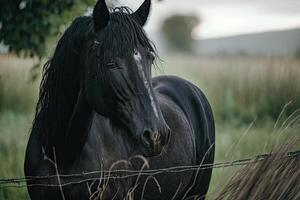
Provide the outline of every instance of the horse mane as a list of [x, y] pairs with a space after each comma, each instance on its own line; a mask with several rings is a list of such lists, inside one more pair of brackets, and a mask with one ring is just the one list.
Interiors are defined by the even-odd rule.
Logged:
[[[41, 141], [44, 148], [48, 151], [54, 146], [63, 146], [64, 142], [64, 133], [68, 125], [69, 120], [72, 114], [80, 89], [80, 81], [82, 69], [79, 69], [84, 61], [79, 59], [85, 55], [82, 51], [85, 45], [94, 35], [93, 20], [91, 16], [77, 17], [70, 26], [64, 33], [58, 42], [53, 56], [46, 63], [43, 68], [43, 74], [40, 89], [40, 93], [36, 109], [35, 119], [34, 119], [32, 131], [36, 131], [41, 132]], [[104, 30], [105, 40], [101, 41], [102, 49], [109, 49], [117, 53], [133, 50], [134, 46], [138, 43], [155, 52], [155, 47], [146, 35], [142, 28], [131, 16], [132, 11], [126, 7], [119, 7], [112, 10], [110, 21], [117, 23], [108, 23]], [[122, 30], [115, 27], [119, 25], [122, 26]], [[133, 47], [129, 50], [128, 47]]]
[[43, 74], [40, 89], [40, 93], [36, 109], [35, 119], [33, 125], [33, 130], [42, 131], [42, 141], [44, 148], [52, 147], [54, 143], [61, 142], [59, 136], [65, 131], [69, 119], [72, 113], [80, 88], [80, 55], [83, 42], [92, 28], [91, 21], [88, 17], [80, 17], [75, 19], [71, 26], [67, 29], [59, 40], [53, 56], [46, 63], [43, 68]]

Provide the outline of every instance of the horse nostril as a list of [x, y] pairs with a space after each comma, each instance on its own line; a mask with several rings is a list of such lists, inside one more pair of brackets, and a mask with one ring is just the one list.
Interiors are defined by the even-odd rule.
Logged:
[[142, 135], [141, 137], [142, 141], [144, 144], [145, 145], [148, 147], [150, 147], [151, 141], [151, 132], [149, 130], [145, 130]]
[[159, 144], [161, 139], [161, 135], [157, 132], [153, 132], [149, 130], [145, 130], [142, 135], [142, 140], [145, 146], [150, 147], [152, 145], [157, 145]]

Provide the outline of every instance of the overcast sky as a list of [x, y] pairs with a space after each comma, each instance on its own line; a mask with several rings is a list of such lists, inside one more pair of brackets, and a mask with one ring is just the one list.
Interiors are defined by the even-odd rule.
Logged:
[[[177, 13], [186, 14], [195, 14], [202, 18], [202, 24], [193, 31], [193, 38], [208, 38], [221, 37], [247, 33], [261, 32], [275, 30], [281, 30], [293, 28], [300, 28], [300, 0], [165, 0], [161, 2], [153, 1], [152, 11], [146, 29], [149, 33], [158, 31], [164, 19], [169, 16]], [[121, 4], [129, 6], [134, 10], [144, 1], [142, 0], [120, 0]]]

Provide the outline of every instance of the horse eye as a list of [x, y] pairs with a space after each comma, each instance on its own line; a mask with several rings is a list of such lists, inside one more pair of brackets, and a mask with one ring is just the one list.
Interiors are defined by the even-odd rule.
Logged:
[[137, 56], [139, 55], [139, 52], [136, 50], [134, 50], [134, 55]]
[[152, 61], [154, 61], [155, 57], [155, 55], [154, 51], [149, 51], [149, 56]]
[[117, 69], [119, 69], [123, 68], [121, 67], [115, 62], [109, 62], [111, 63], [107, 63], [106, 66], [110, 68], [108, 69], [113, 69], [111, 70]]
[[106, 66], [110, 68], [116, 68], [116, 66], [117, 66], [115, 62], [109, 62], [111, 63], [107, 63]]

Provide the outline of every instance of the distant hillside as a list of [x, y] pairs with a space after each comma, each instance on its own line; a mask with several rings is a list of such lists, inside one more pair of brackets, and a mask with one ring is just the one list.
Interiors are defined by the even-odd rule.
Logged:
[[262, 55], [284, 55], [282, 56], [290, 55], [294, 55], [296, 51], [300, 49], [300, 28], [296, 29], [281, 31], [276, 31], [260, 33], [243, 35], [228, 37], [212, 39], [200, 40], [195, 43], [194, 49], [196, 53], [205, 55], [230, 54], [239, 54]]

